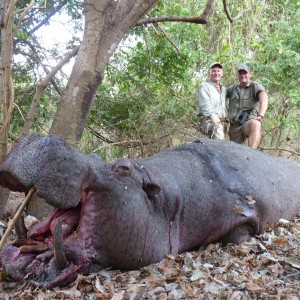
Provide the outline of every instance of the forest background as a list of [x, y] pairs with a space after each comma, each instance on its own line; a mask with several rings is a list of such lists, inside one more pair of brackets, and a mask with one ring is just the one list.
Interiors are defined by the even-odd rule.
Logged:
[[[277, 155], [293, 156], [297, 160], [300, 144], [300, 120], [299, 116], [300, 100], [300, 29], [299, 25], [300, 13], [300, 1], [269, 1], [253, 0], [242, 2], [233, 0], [229, 1], [214, 1], [206, 24], [195, 24], [187, 22], [167, 22], [149, 23], [131, 28], [122, 39], [106, 66], [104, 78], [98, 88], [81, 136], [77, 144], [81, 151], [88, 153], [95, 152], [107, 161], [121, 156], [134, 157], [149, 156], [167, 147], [174, 146], [199, 136], [198, 121], [195, 114], [197, 106], [197, 87], [207, 76], [208, 67], [212, 61], [221, 61], [224, 67], [223, 85], [228, 86], [236, 81], [236, 67], [243, 62], [250, 66], [254, 75], [252, 79], [263, 84], [269, 95], [269, 106], [264, 122], [261, 150]], [[22, 135], [32, 132], [49, 133], [62, 95], [70, 76], [63, 67], [69, 60], [77, 54], [83, 31], [82, 1], [14, 1], [15, 6], [11, 19], [11, 31], [14, 36], [12, 46], [12, 75], [13, 101], [8, 118], [6, 97], [1, 98], [0, 118], [2, 147], [5, 140], [4, 129], [7, 124], [7, 148]], [[175, 16], [186, 17], [196, 15], [203, 11], [209, 1], [182, 0], [178, 1], [164, 0], [159, 2], [147, 13], [146, 18], [162, 16]], [[63, 42], [49, 47], [39, 32], [45, 25], [50, 28], [54, 17], [67, 26], [69, 33]], [[4, 44], [2, 31], [2, 57]], [[2, 92], [6, 88], [2, 80]], [[68, 118], [74, 118], [71, 111]], [[3, 157], [7, 153], [2, 149]]]

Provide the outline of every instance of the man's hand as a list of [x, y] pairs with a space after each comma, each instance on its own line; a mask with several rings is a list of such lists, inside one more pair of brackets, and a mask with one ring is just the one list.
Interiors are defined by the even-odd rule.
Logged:
[[215, 123], [220, 123], [221, 122], [220, 118], [216, 117], [215, 118], [211, 118], [212, 122]]
[[258, 114], [258, 115], [255, 119], [261, 122], [263, 121], [264, 116], [260, 114]]

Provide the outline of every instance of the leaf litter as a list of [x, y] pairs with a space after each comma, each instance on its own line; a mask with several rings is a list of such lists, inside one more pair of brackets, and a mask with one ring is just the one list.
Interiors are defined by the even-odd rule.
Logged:
[[64, 288], [42, 289], [25, 283], [0, 281], [0, 299], [28, 300], [35, 299], [47, 300], [58, 299], [115, 300], [137, 300], [141, 299], [154, 300], [182, 299], [186, 300], [199, 299], [226, 299], [233, 300], [256, 299], [284, 299], [293, 300], [300, 299], [300, 287], [299, 283], [300, 277], [300, 217], [299, 215], [291, 221], [279, 220], [273, 228], [268, 228], [265, 233], [239, 245], [229, 244], [223, 247], [220, 243], [210, 244], [205, 247], [201, 247], [198, 251], [188, 252], [176, 255], [168, 255], [160, 262], [140, 269], [126, 272], [117, 270], [103, 270], [99, 273], [86, 276], [79, 275], [75, 282]]

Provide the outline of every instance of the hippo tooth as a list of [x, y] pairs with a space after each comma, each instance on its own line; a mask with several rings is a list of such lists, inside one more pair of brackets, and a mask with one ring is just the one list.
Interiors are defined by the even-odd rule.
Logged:
[[54, 237], [53, 244], [53, 251], [55, 260], [58, 268], [61, 269], [65, 268], [65, 267], [67, 263], [66, 257], [64, 249], [63, 238], [63, 234], [62, 225], [60, 221], [58, 220], [55, 226], [53, 234], [53, 239]]
[[49, 248], [49, 247], [46, 243], [39, 241], [28, 239], [20, 239], [16, 238], [18, 239], [13, 240], [10, 244], [16, 247], [28, 246], [32, 246], [30, 247], [38, 249], [47, 248], [45, 247]]
[[47, 244], [41, 243], [37, 244], [39, 245], [22, 245], [19, 249], [21, 253], [42, 253], [50, 249], [50, 248]]
[[19, 219], [17, 221], [15, 225], [15, 229], [18, 240], [22, 240], [27, 238], [27, 229], [25, 225], [24, 219], [25, 218], [21, 215]]

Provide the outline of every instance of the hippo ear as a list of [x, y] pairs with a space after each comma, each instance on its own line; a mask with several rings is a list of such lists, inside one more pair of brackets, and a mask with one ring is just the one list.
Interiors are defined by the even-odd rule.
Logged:
[[143, 180], [143, 184], [142, 187], [146, 194], [148, 195], [149, 199], [153, 199], [161, 190], [161, 188], [158, 184], [151, 182]]

